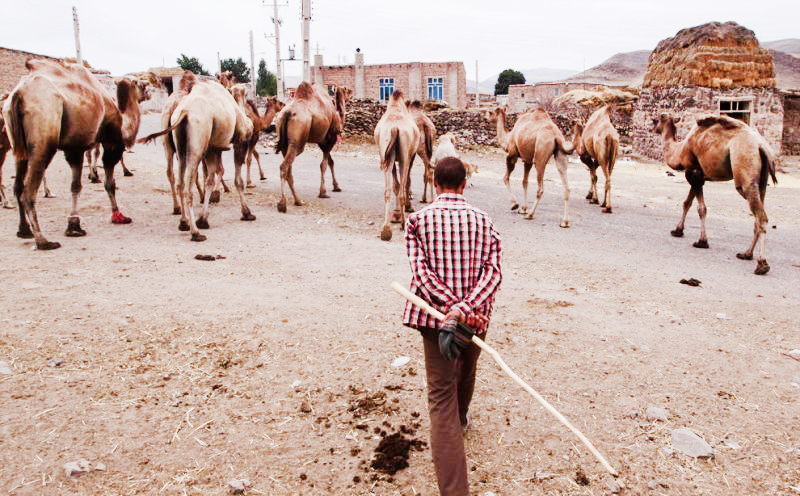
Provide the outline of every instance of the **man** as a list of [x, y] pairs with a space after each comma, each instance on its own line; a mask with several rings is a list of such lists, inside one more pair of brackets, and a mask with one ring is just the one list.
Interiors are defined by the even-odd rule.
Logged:
[[485, 336], [492, 310], [493, 299], [501, 281], [501, 239], [488, 215], [468, 204], [462, 193], [466, 185], [466, 170], [459, 158], [449, 157], [439, 161], [434, 172], [434, 185], [437, 195], [433, 204], [408, 216], [405, 233], [407, 251], [412, 273], [411, 291], [448, 316], [446, 322], [442, 324], [411, 303], [406, 304], [403, 323], [420, 331], [423, 338], [431, 429], [431, 447], [440, 493], [445, 496], [469, 496], [466, 459], [462, 434], [468, 426], [468, 410], [474, 388], [476, 365], [481, 350], [471, 342], [471, 327], [481, 339]]

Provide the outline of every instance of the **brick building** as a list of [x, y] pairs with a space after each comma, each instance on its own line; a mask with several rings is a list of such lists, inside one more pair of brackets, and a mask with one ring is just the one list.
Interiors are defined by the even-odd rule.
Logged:
[[401, 90], [407, 99], [426, 101], [445, 101], [452, 107], [465, 108], [468, 104], [466, 90], [466, 72], [463, 62], [450, 62], [432, 63], [418, 62], [395, 64], [364, 65], [364, 54], [359, 51], [355, 56], [355, 64], [338, 66], [323, 66], [322, 55], [316, 55], [311, 70], [311, 78], [315, 83], [348, 88], [353, 91], [353, 97], [361, 99], [368, 98], [385, 102], [395, 89]]
[[0, 47], [0, 94], [10, 92], [17, 84], [22, 77], [28, 74], [28, 70], [25, 65], [26, 61], [31, 58], [49, 59], [56, 61], [61, 61], [62, 59], [16, 50]]
[[554, 83], [540, 83], [531, 85], [525, 84], [521, 84], [509, 85], [506, 105], [509, 113], [522, 113], [539, 106], [550, 102], [554, 99], [570, 91], [578, 89], [593, 91], [600, 91], [605, 88], [612, 87], [622, 88], [625, 86], [610, 86], [601, 84], [576, 82], [562, 83], [552, 82]]

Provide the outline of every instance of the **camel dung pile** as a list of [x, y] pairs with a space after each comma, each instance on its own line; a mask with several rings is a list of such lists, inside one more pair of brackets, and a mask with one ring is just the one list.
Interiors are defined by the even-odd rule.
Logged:
[[644, 77], [643, 87], [681, 87], [695, 86], [715, 88], [750, 87], [775, 87], [775, 72], [773, 59], [769, 51], [761, 47], [753, 32], [733, 22], [723, 23], [715, 22], [679, 31], [675, 37], [662, 40], [650, 55], [647, 72]]
[[601, 90], [593, 91], [578, 89], [567, 92], [553, 100], [553, 105], [560, 106], [567, 104], [578, 104], [576, 105], [599, 107], [610, 103], [619, 104], [627, 104], [633, 102], [638, 99], [637, 95], [625, 90], [610, 88], [604, 88]]

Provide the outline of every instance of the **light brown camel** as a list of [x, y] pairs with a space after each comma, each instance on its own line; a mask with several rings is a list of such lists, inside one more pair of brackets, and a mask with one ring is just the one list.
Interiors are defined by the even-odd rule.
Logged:
[[390, 98], [385, 112], [377, 124], [374, 131], [374, 139], [379, 148], [379, 154], [381, 158], [381, 168], [384, 173], [385, 181], [384, 199], [385, 203], [385, 215], [380, 238], [385, 241], [391, 240], [392, 234], [390, 226], [390, 205], [393, 191], [397, 199], [397, 207], [391, 217], [391, 222], [399, 222], [402, 226], [404, 222], [403, 208], [410, 208], [410, 202], [407, 196], [407, 183], [410, 177], [410, 165], [419, 146], [420, 138], [420, 131], [413, 117], [407, 110], [401, 91], [395, 90]]
[[610, 115], [610, 106], [606, 105], [596, 110], [590, 117], [584, 126], [579, 123], [575, 125], [575, 134], [573, 138], [575, 149], [581, 160], [589, 168], [591, 179], [590, 189], [586, 197], [593, 204], [599, 204], [599, 197], [597, 191], [597, 167], [601, 168], [605, 177], [605, 185], [604, 200], [601, 206], [604, 213], [612, 213], [611, 196], [611, 176], [618, 152], [619, 144], [619, 134], [611, 122]]
[[325, 186], [325, 169], [330, 166], [334, 193], [341, 191], [335, 177], [333, 160], [330, 154], [344, 128], [347, 92], [338, 87], [332, 99], [324, 86], [310, 84], [303, 82], [297, 88], [294, 99], [285, 106], [278, 116], [277, 128], [278, 138], [276, 153], [282, 153], [284, 158], [280, 166], [281, 182], [281, 198], [277, 206], [279, 212], [286, 213], [286, 186], [288, 186], [294, 198], [294, 204], [298, 206], [303, 205], [294, 189], [292, 171], [292, 165], [295, 158], [302, 153], [307, 143], [317, 143], [324, 154], [320, 166], [321, 178], [319, 198], [329, 198]]
[[[503, 180], [512, 198], [512, 211], [520, 207], [510, 186], [510, 176], [518, 159], [522, 159], [524, 166], [524, 173], [522, 181], [524, 193], [524, 202], [520, 212], [527, 219], [532, 219], [543, 193], [544, 173], [546, 165], [550, 158], [554, 158], [564, 187], [563, 204], [563, 217], [559, 227], [565, 228], [569, 227], [568, 209], [569, 191], [567, 175], [567, 156], [573, 152], [574, 144], [566, 141], [562, 133], [545, 111], [541, 109], [532, 110], [520, 115], [511, 131], [507, 132], [505, 125], [505, 109], [497, 108], [493, 114], [496, 120], [498, 144], [507, 152], [506, 164], [508, 168]], [[532, 210], [528, 213], [528, 202], [527, 189], [530, 170], [535, 165], [537, 174], [538, 188], [535, 202]]]
[[685, 219], [695, 197], [698, 201], [698, 212], [701, 223], [700, 239], [692, 245], [697, 248], [708, 248], [705, 226], [706, 208], [703, 193], [704, 181], [727, 181], [733, 179], [736, 190], [748, 203], [755, 220], [753, 241], [748, 250], [737, 254], [737, 258], [751, 261], [757, 242], [759, 246], [755, 275], [765, 275], [770, 268], [766, 260], [766, 227], [768, 219], [763, 206], [769, 176], [777, 184], [775, 173], [775, 155], [768, 143], [757, 131], [741, 121], [724, 116], [700, 117], [683, 141], [677, 142], [675, 120], [667, 114], [662, 114], [656, 125], [656, 132], [662, 135], [665, 162], [672, 169], [685, 172], [685, 176], [691, 187], [689, 194], [683, 205], [683, 213], [680, 221], [671, 234], [676, 237], [683, 237]]
[[[130, 149], [135, 144], [141, 120], [141, 115], [139, 104], [149, 99], [151, 94], [148, 88], [149, 83], [145, 80], [129, 77], [125, 77], [116, 82], [117, 88], [117, 96], [116, 103], [123, 116], [122, 132], [126, 149]], [[86, 154], [90, 170], [88, 178], [93, 183], [100, 183], [96, 165], [100, 155], [100, 144], [94, 148], [94, 155], [90, 149]], [[120, 160], [124, 176], [130, 177], [134, 174], [125, 166], [124, 155]]]
[[243, 106], [248, 117], [253, 122], [254, 128], [252, 136], [249, 144], [246, 162], [247, 168], [246, 188], [253, 188], [257, 185], [251, 181], [251, 167], [252, 159], [255, 158], [258, 166], [261, 181], [266, 180], [260, 161], [259, 155], [256, 149], [261, 132], [269, 132], [270, 128], [274, 129], [272, 123], [276, 115], [285, 105], [275, 97], [267, 98], [264, 116], [260, 116], [255, 101], [246, 98], [247, 90], [247, 84], [240, 83], [230, 88], [230, 90], [235, 99]]
[[[234, 148], [235, 185], [240, 197], [242, 216], [241, 220], [250, 221], [255, 220], [244, 198], [244, 185], [241, 172], [253, 126], [240, 106], [223, 86], [214, 80], [194, 83], [190, 93], [181, 99], [170, 118], [170, 126], [162, 131], [150, 135], [139, 141], [145, 143], [171, 132], [180, 163], [180, 175], [178, 181], [178, 192], [182, 200], [179, 230], [190, 231], [192, 241], [204, 241], [206, 236], [200, 234], [197, 228], [208, 229], [209, 203], [211, 192], [217, 179], [223, 176], [222, 151]], [[205, 163], [207, 170], [203, 210], [199, 218], [195, 221], [192, 186], [196, 182], [200, 161]]]
[[17, 164], [14, 192], [18, 202], [20, 218], [18, 237], [35, 239], [37, 249], [46, 250], [60, 248], [60, 243], [47, 241], [40, 229], [35, 206], [36, 195], [45, 172], [56, 151], [62, 149], [72, 172], [72, 208], [65, 236], [83, 236], [87, 233], [81, 229], [78, 202], [81, 189], [81, 173], [85, 151], [101, 143], [104, 149], [103, 158], [105, 185], [112, 207], [112, 224], [126, 224], [132, 221], [121, 213], [116, 202], [113, 171], [124, 150], [121, 113], [100, 83], [84, 66], [39, 59], [30, 59], [25, 63], [30, 72], [20, 80], [5, 103], [3, 111]]
[[235, 76], [234, 76], [232, 71], [228, 70], [229, 71], [224, 71], [217, 75], [217, 79], [224, 88], [229, 89], [238, 83]]
[[[4, 189], [2, 182], [2, 168], [8, 151], [11, 150], [11, 145], [6, 130], [2, 110], [4, 103], [8, 96], [8, 92], [0, 95], [0, 207], [7, 209], [13, 209], [13, 207], [9, 201]], [[54, 198], [47, 185], [46, 177], [43, 177], [42, 182], [42, 186], [45, 198]]]
[[[409, 166], [409, 171], [413, 167], [413, 163], [416, 156], [419, 156], [424, 165], [424, 188], [421, 203], [427, 203], [427, 193], [429, 186], [432, 201], [435, 196], [433, 186], [433, 166], [431, 162], [433, 154], [433, 144], [436, 138], [436, 129], [433, 122], [423, 111], [422, 103], [416, 100], [415, 101], [406, 103], [409, 112], [419, 128], [420, 134], [419, 144]], [[410, 200], [410, 181], [409, 179], [407, 195]]]

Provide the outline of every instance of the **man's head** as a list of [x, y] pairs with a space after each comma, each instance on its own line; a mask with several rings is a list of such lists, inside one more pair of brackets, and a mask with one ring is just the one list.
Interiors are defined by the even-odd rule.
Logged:
[[461, 194], [466, 184], [466, 168], [459, 158], [452, 157], [447, 157], [438, 161], [434, 171], [434, 183], [438, 195], [445, 192], [449, 192]]

